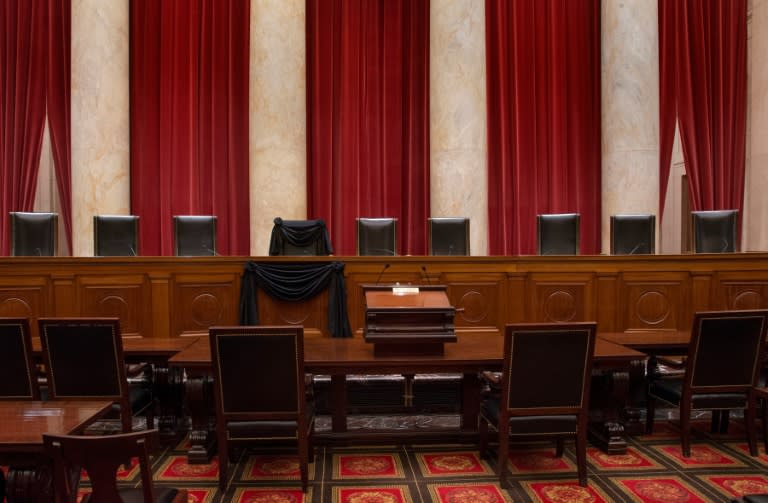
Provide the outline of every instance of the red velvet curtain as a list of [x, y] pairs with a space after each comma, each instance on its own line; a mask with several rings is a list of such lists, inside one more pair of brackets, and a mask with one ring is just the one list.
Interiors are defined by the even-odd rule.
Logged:
[[661, 200], [662, 208], [668, 182], [675, 118], [678, 121], [689, 183], [692, 210], [742, 209], [745, 171], [747, 90], [747, 0], [659, 0], [661, 153], [660, 158]]
[[536, 214], [576, 212], [581, 214], [581, 253], [592, 254], [600, 251], [601, 205], [600, 13], [600, 0], [486, 0], [486, 27], [488, 128], [489, 252], [494, 255], [536, 254]]
[[0, 251], [7, 256], [10, 248], [8, 211], [32, 211], [34, 207], [44, 124], [47, 110], [54, 154], [61, 208], [61, 217], [65, 224], [67, 240], [71, 250], [70, 117], [70, 0], [0, 0]]
[[307, 165], [308, 217], [326, 219], [336, 253], [344, 255], [354, 254], [356, 249], [355, 217], [398, 217], [398, 252], [402, 254], [426, 254], [426, 220], [429, 214], [429, 0], [307, 0], [307, 100], [308, 154]]
[[141, 255], [169, 255], [173, 254], [172, 215], [211, 214], [217, 216], [217, 251], [226, 255], [250, 255], [250, 231], [248, 143], [248, 89], [250, 0], [132, 0], [131, 5], [131, 211], [141, 217]]

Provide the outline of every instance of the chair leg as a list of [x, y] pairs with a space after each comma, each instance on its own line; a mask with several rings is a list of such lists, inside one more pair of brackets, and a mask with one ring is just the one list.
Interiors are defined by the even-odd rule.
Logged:
[[576, 437], [576, 446], [577, 468], [579, 483], [580, 486], [585, 487], [587, 486], [587, 462], [586, 457], [587, 437], [586, 428], [580, 428]]
[[481, 458], [487, 456], [488, 436], [488, 423], [486, 419], [481, 416], [479, 423], [478, 431], [479, 439], [479, 453]]
[[759, 454], [757, 446], [756, 424], [756, 417], [755, 402], [751, 401], [748, 405], [745, 411], [745, 427], [747, 431], [749, 450], [751, 456], [756, 456]]
[[682, 455], [686, 458], [690, 457], [690, 436], [691, 430], [690, 423], [691, 411], [690, 407], [685, 406], [681, 403], [680, 408], [680, 421], [681, 433]]
[[308, 436], [299, 434], [298, 444], [300, 468], [301, 486], [303, 492], [307, 492], [308, 482], [309, 442]]
[[509, 433], [508, 426], [505, 427], [499, 424], [498, 428], [498, 458], [497, 467], [499, 475], [500, 486], [505, 488], [505, 475], [509, 450]]
[[218, 447], [219, 469], [219, 488], [223, 496], [227, 487], [229, 456], [229, 447], [225, 437], [226, 435], [226, 431], [224, 435], [218, 434]]
[[715, 434], [720, 431], [721, 413], [723, 411], [717, 410], [713, 410], [711, 414], [711, 422], [710, 433]]
[[768, 400], [764, 398], [760, 401], [762, 401], [762, 423], [763, 431], [764, 449], [767, 454], [768, 452]]
[[557, 438], [556, 441], [556, 457], [560, 458], [561, 457], [563, 456], [564, 450], [564, 439], [562, 438]]
[[655, 398], [649, 394], [647, 394], [646, 401], [646, 434], [653, 434], [654, 425], [655, 407]]
[[728, 432], [730, 413], [729, 409], [721, 411], [721, 415], [719, 433], [721, 434], [725, 434]]

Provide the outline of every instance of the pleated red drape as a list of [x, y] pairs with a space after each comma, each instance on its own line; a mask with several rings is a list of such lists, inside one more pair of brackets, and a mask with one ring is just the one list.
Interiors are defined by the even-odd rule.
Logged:
[[141, 255], [169, 255], [173, 254], [172, 215], [211, 214], [218, 217], [217, 252], [226, 255], [250, 255], [250, 224], [248, 168], [248, 89], [250, 0], [132, 0], [131, 5], [131, 211], [141, 217]]
[[600, 251], [601, 179], [600, 41], [600, 0], [486, 0], [486, 34], [488, 125], [489, 253], [495, 255], [536, 254], [536, 214], [576, 212], [581, 214], [581, 252], [588, 254]]
[[336, 253], [347, 255], [356, 253], [355, 217], [398, 217], [398, 251], [402, 254], [424, 254], [426, 250], [426, 220], [429, 214], [429, 0], [307, 0], [307, 106], [308, 150], [307, 169], [308, 217], [326, 219]]
[[692, 210], [742, 209], [745, 171], [747, 92], [747, 0], [659, 0], [660, 62], [660, 109], [661, 131], [660, 201], [662, 209], [668, 183], [675, 119], [679, 125], [691, 200]]
[[34, 207], [44, 125], [47, 111], [51, 135], [61, 209], [61, 217], [65, 225], [67, 241], [71, 250], [70, 101], [70, 23], [71, 15], [70, 0], [5, 0], [0, 3], [0, 250], [4, 256], [9, 253], [10, 244], [8, 211], [32, 211]]

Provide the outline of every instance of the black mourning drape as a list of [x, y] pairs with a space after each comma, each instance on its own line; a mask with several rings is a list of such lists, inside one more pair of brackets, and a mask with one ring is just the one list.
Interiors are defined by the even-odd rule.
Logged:
[[246, 264], [242, 280], [240, 303], [240, 324], [245, 325], [255, 325], [259, 323], [257, 292], [259, 287], [269, 295], [280, 300], [299, 301], [308, 299], [318, 294], [327, 288], [329, 292], [328, 301], [328, 329], [333, 337], [352, 337], [347, 310], [347, 298], [343, 271], [345, 266], [343, 262], [320, 263], [301, 263], [273, 264], [250, 262]]
[[273, 256], [278, 255], [284, 255], [285, 244], [287, 243], [298, 248], [314, 247], [316, 251], [317, 255], [329, 255], [333, 253], [333, 249], [330, 240], [325, 221], [321, 219], [313, 220], [284, 220], [279, 217], [274, 219], [274, 226], [271, 235], [269, 250], [269, 255]]

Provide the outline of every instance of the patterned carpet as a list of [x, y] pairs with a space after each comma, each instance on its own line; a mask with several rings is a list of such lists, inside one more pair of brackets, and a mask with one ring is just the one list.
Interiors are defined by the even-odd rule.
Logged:
[[[303, 495], [299, 487], [297, 457], [289, 451], [272, 450], [244, 451], [232, 472], [232, 482], [223, 499], [217, 490], [217, 459], [207, 465], [186, 465], [185, 441], [167, 448], [153, 460], [155, 484], [188, 488], [193, 502], [284, 503], [294, 502], [395, 503], [403, 502], [482, 503], [509, 502], [704, 502], [727, 501], [742, 494], [768, 492], [768, 457], [761, 447], [761, 457], [749, 457], [741, 427], [733, 420], [730, 435], [709, 436], [707, 422], [698, 423], [691, 459], [681, 458], [678, 433], [671, 423], [660, 422], [654, 435], [629, 439], [630, 447], [626, 455], [609, 456], [596, 449], [589, 448], [589, 488], [579, 487], [575, 480], [575, 457], [571, 446], [560, 460], [554, 457], [554, 449], [544, 444], [513, 448], [508, 462], [512, 473], [508, 489], [501, 489], [494, 473], [496, 459], [481, 459], [474, 446], [454, 445], [340, 447], [316, 447], [316, 460], [310, 467], [310, 490]], [[122, 484], [134, 486], [139, 480], [138, 468], [121, 473]]]

